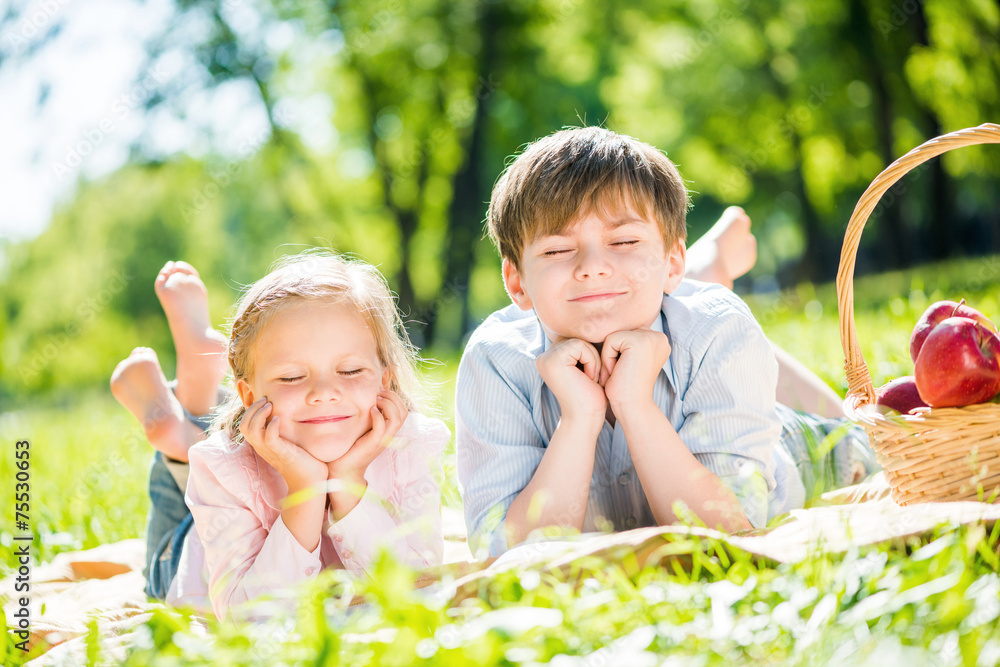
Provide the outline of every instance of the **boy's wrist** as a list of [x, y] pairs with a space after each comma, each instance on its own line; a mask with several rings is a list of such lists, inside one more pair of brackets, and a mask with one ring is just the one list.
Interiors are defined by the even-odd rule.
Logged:
[[596, 445], [596, 440], [601, 430], [606, 419], [605, 412], [583, 410], [581, 411], [566, 411], [562, 413], [557, 429], [564, 432], [574, 432], [579, 436], [588, 438], [593, 437], [593, 441]]
[[617, 419], [623, 423], [623, 427], [628, 424], [641, 421], [649, 418], [657, 414], [662, 415], [662, 412], [651, 397], [643, 400], [625, 399], [610, 402], [611, 409]]

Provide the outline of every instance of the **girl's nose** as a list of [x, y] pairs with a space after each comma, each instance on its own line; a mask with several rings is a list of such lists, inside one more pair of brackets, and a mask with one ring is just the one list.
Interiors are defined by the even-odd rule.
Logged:
[[582, 279], [610, 276], [613, 270], [612, 265], [603, 247], [583, 245], [578, 251], [577, 256], [577, 262], [575, 270], [575, 278]]
[[330, 377], [320, 377], [315, 379], [310, 389], [307, 400], [312, 403], [334, 400], [339, 400], [341, 394], [338, 379]]

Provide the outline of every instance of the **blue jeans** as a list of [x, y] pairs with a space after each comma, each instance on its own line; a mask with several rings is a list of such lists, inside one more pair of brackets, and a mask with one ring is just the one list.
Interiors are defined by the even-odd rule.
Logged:
[[807, 500], [818, 498], [824, 492], [853, 484], [855, 474], [863, 469], [865, 477], [882, 469], [869, 445], [867, 435], [862, 427], [846, 419], [828, 419], [816, 415], [796, 411], [778, 403], [777, 412], [783, 426], [779, 445], [791, 454], [804, 485]]
[[[149, 486], [150, 506], [147, 522], [146, 566], [144, 572], [147, 582], [145, 591], [148, 596], [163, 600], [178, 569], [184, 539], [193, 524], [193, 518], [185, 502], [183, 493], [168, 469], [160, 452], [156, 451], [149, 470]], [[185, 418], [207, 433], [212, 423], [211, 415], [195, 416], [182, 407]], [[218, 403], [222, 404], [231, 394], [225, 387], [219, 387]], [[172, 392], [176, 382], [170, 384]]]
[[147, 581], [145, 591], [148, 596], [158, 599], [164, 599], [178, 568], [184, 539], [193, 524], [193, 518], [184, 501], [184, 496], [163, 460], [163, 455], [157, 451], [150, 466], [149, 479], [150, 508], [147, 520], [147, 543], [145, 576]]

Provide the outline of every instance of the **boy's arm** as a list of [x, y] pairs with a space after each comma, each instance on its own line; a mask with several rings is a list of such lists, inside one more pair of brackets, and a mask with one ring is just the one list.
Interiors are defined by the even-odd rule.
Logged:
[[536, 528], [552, 526], [582, 531], [589, 497], [597, 439], [604, 424], [607, 404], [603, 388], [598, 384], [600, 357], [593, 345], [576, 339], [568, 339], [556, 343], [536, 359], [536, 367], [543, 381], [559, 402], [561, 415], [544, 455], [529, 484], [521, 491], [508, 510], [506, 528], [509, 543], [520, 543]]
[[755, 528], [764, 527], [768, 518], [768, 496], [775, 488], [775, 452], [782, 428], [775, 409], [775, 391], [777, 380], [777, 366], [769, 343], [747, 307], [740, 302], [712, 319], [688, 340], [697, 341], [697, 347], [690, 350], [692, 371], [684, 397], [683, 407], [685, 420], [678, 433], [685, 445], [702, 464], [731, 489], [739, 500], [748, 519]]
[[705, 525], [729, 532], [752, 528], [737, 497], [729, 487], [696, 459], [687, 448], [666, 416], [651, 402], [645, 405], [618, 406], [615, 410], [621, 421], [632, 459], [654, 517], [659, 525], [674, 523], [680, 518], [675, 515], [672, 504], [681, 500]]
[[[597, 436], [604, 419], [604, 408], [588, 413], [586, 418], [597, 422], [597, 426], [565, 414], [546, 448], [533, 420], [530, 398], [506, 372], [539, 373], [537, 368], [525, 368], [525, 359], [494, 359], [482, 343], [472, 343], [466, 350], [459, 368], [456, 399], [456, 431], [459, 471], [471, 547], [474, 553], [487, 546], [491, 556], [499, 555], [537, 526], [554, 525], [581, 528], [586, 510]], [[596, 375], [595, 357], [590, 359], [592, 373]], [[588, 380], [597, 391], [601, 388], [592, 380]], [[603, 391], [598, 391], [603, 405]]]
[[604, 348], [605, 372], [608, 376], [606, 388], [612, 410], [622, 426], [633, 463], [655, 519], [659, 525], [673, 523], [678, 519], [673, 509], [675, 501], [681, 501], [706, 525], [731, 532], [751, 528], [736, 496], [724, 483], [694, 457], [653, 398], [653, 386], [670, 353], [670, 344], [665, 335], [657, 331], [644, 330], [619, 332], [607, 337]]

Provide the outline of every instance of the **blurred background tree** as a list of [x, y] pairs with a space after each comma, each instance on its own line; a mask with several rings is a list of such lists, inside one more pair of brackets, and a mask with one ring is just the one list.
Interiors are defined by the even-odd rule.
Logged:
[[[1000, 4], [986, 0], [818, 0], [809, 3], [741, 0], [602, 3], [573, 0], [512, 1], [434, 0], [178, 0], [146, 48], [141, 101], [143, 129], [121, 167], [98, 180], [82, 181], [37, 238], [5, 245], [0, 283], [0, 400], [75, 390], [105, 383], [115, 363], [137, 344], [154, 346], [169, 369], [172, 347], [151, 283], [167, 259], [184, 258], [200, 268], [211, 293], [213, 315], [220, 323], [240, 286], [261, 276], [276, 257], [316, 244], [354, 253], [380, 266], [394, 287], [416, 342], [449, 359], [476, 323], [505, 302], [496, 253], [483, 238], [482, 224], [493, 181], [523, 144], [567, 125], [600, 124], [651, 142], [677, 162], [693, 193], [690, 236], [697, 239], [728, 204], [745, 206], [760, 242], [759, 264], [736, 290], [768, 291], [805, 281], [826, 282], [835, 276], [844, 226], [861, 192], [888, 162], [925, 140], [945, 132], [1000, 119]], [[858, 259], [861, 272], [1000, 250], [1000, 154], [993, 148], [956, 151], [916, 172], [892, 191], [871, 222]], [[61, 37], [58, 16], [43, 36], [17, 52], [0, 39], [0, 71], [40, 57]], [[264, 119], [234, 147], [212, 130], [240, 123], [226, 98]], [[165, 126], [197, 140], [172, 151], [162, 138]], [[0, 17], [0, 32], [24, 20], [24, 2]], [[198, 127], [189, 117], [207, 109], [215, 125]]]

